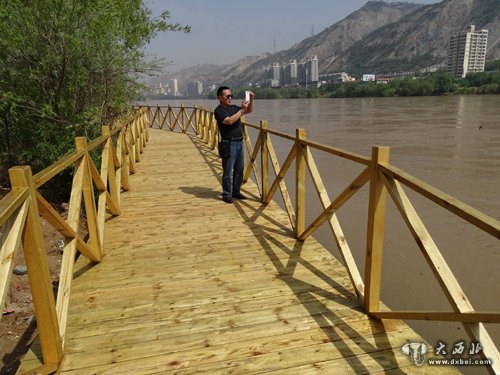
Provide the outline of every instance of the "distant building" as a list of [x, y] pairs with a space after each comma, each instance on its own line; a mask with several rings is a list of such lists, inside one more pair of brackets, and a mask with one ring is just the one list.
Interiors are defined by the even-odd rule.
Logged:
[[451, 73], [457, 78], [465, 78], [468, 72], [484, 72], [488, 34], [488, 30], [480, 30], [476, 31], [474, 25], [471, 25], [465, 33], [460, 33], [452, 36], [449, 43], [447, 69]]
[[292, 61], [281, 66], [281, 72], [280, 76], [281, 86], [285, 86], [296, 85], [297, 83], [297, 63], [295, 59]]
[[150, 94], [155, 96], [168, 95], [169, 91], [169, 87], [168, 84], [165, 84], [161, 82], [157, 83], [156, 85], [156, 83], [150, 86], [149, 91]]
[[317, 84], [319, 80], [319, 67], [317, 55], [313, 56], [307, 61], [309, 74], [308, 81], [317, 85]]
[[167, 94], [168, 86], [164, 86], [162, 82], [159, 82], [159, 85], [157, 89], [156, 90], [155, 94], [158, 95], [165, 95]]
[[192, 97], [201, 95], [203, 92], [203, 84], [199, 81], [195, 81], [197, 82], [191, 82], [189, 83], [187, 88], [188, 92], [188, 96], [192, 96]]
[[333, 84], [349, 82], [354, 82], [356, 78], [350, 77], [348, 73], [344, 72], [338, 72], [340, 73], [335, 73], [323, 74], [319, 76], [320, 81], [323, 83], [329, 84]]
[[171, 84], [171, 94], [174, 96], [180, 96], [180, 94], [178, 90], [178, 83], [177, 79], [172, 79], [170, 80]]
[[284, 73], [283, 75], [284, 68], [278, 63], [272, 63], [274, 64], [268, 68], [267, 74], [263, 83], [264, 87], [279, 87], [282, 85], [283, 79]]
[[298, 83], [301, 85], [305, 85], [305, 84], [307, 80], [308, 71], [307, 69], [307, 65], [305, 61], [300, 61], [298, 64]]
[[298, 80], [301, 85], [310, 86], [308, 85], [314, 86], [318, 86], [319, 82], [319, 74], [318, 59], [316, 55], [305, 61], [300, 62], [298, 66]]
[[280, 83], [279, 79], [271, 79], [266, 83], [268, 83], [268, 87], [280, 87]]
[[376, 80], [376, 75], [374, 74], [363, 74], [362, 79], [363, 82], [375, 82]]
[[280, 64], [278, 63], [274, 63], [272, 66], [272, 74], [271, 78], [273, 81], [277, 81], [280, 82], [281, 70]]
[[265, 85], [269, 87], [289, 86], [302, 85], [306, 85], [319, 86], [319, 65], [317, 56], [315, 55], [305, 61], [298, 62], [295, 59], [282, 65], [279, 63], [275, 63], [269, 68], [266, 80]]

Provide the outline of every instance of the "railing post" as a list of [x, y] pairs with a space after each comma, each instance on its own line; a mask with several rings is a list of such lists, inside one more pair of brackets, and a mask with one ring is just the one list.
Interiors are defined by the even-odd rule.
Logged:
[[121, 184], [124, 190], [130, 190], [129, 175], [130, 174], [128, 161], [127, 158], [127, 148], [126, 131], [124, 126], [118, 134], [118, 138], [117, 143], [120, 154], [121, 160]]
[[135, 149], [135, 158], [136, 162], [140, 162], [141, 156], [140, 157], [141, 151], [141, 149], [142, 145], [140, 139], [140, 133], [138, 123], [139, 125], [139, 119], [135, 119], [133, 123], [133, 129]]
[[[141, 123], [143, 128], [144, 134], [143, 147], [145, 147], [147, 142], [149, 141], [149, 124], [148, 126], [147, 118], [144, 116], [139, 116], [140, 120], [141, 118]], [[163, 115], [160, 107], [159, 110], [159, 111], [161, 115]], [[161, 123], [161, 128], [163, 128], [163, 120]], [[137, 116], [136, 116], [134, 117], [139, 117]]]
[[197, 115], [198, 131], [197, 135], [202, 138], [203, 136], [203, 109], [201, 108], [197, 108]]
[[202, 110], [201, 118], [202, 124], [201, 139], [204, 140], [205, 140], [206, 134], [207, 118], [206, 120], [207, 113], [206, 115], [206, 110], [204, 107]]
[[[127, 129], [125, 135], [125, 142], [127, 150], [127, 154], [128, 156], [127, 160], [129, 167], [130, 174], [135, 174], [136, 170], [135, 169], [135, 147], [133, 135], [133, 126], [135, 119], [136, 118], [134, 118], [127, 127]], [[102, 166], [102, 161], [101, 164]]]
[[262, 193], [261, 202], [263, 202], [269, 191], [269, 150], [267, 140], [269, 134], [265, 131], [269, 129], [268, 120], [260, 120], [260, 136], [262, 140], [261, 153], [261, 173], [262, 189]]
[[85, 173], [83, 181], [82, 189], [84, 200], [87, 222], [88, 230], [90, 241], [90, 246], [94, 249], [96, 257], [100, 260], [102, 259], [103, 251], [103, 244], [102, 233], [99, 233], [98, 226], [97, 212], [95, 202], [93, 184], [90, 169], [90, 156], [87, 149], [87, 142], [85, 137], [77, 137], [75, 140], [76, 151], [85, 151], [85, 155], [83, 159], [85, 164]]
[[56, 311], [55, 302], [44, 242], [36, 197], [36, 190], [33, 183], [31, 169], [27, 166], [10, 168], [9, 173], [12, 189], [28, 187], [29, 191], [29, 204], [23, 236], [23, 246], [33, 300], [44, 364], [48, 367], [54, 366], [58, 368], [63, 358], [63, 349]]
[[[162, 108], [159, 104], [157, 109], [158, 113], [158, 117], [157, 128], [163, 130], [166, 114], [164, 113], [163, 112]], [[148, 123], [146, 120], [144, 123], [146, 128], [148, 127]], [[150, 127], [153, 128], [153, 126]]]
[[152, 125], [153, 127], [156, 116], [156, 112], [153, 113], [152, 107], [148, 105], [148, 114], [149, 122], [151, 123], [151, 127]]
[[[101, 160], [101, 178], [105, 184], [106, 187], [109, 186], [109, 194], [111, 198], [111, 202], [106, 203], [114, 215], [120, 215], [120, 209], [119, 200], [120, 190], [118, 187], [116, 180], [117, 177], [115, 168], [114, 157], [113, 145], [110, 133], [110, 126], [102, 126], [102, 133], [108, 137], [105, 147], [103, 149], [103, 154]], [[107, 168], [103, 169], [103, 164], [107, 162]], [[107, 202], [107, 196], [106, 199]]]
[[181, 104], [180, 110], [179, 113], [181, 117], [181, 124], [182, 132], [186, 133], [185, 124], [185, 110], [183, 105]]
[[[160, 112], [160, 107], [157, 103], [154, 113], [153, 117], [151, 120], [151, 126], [153, 126], [154, 128], [155, 120], [158, 127], [159, 128], [160, 128], [161, 120], [160, 122], [158, 117]], [[151, 108], [151, 113], [153, 113], [153, 111]]]
[[211, 148], [214, 149], [216, 145], [217, 135], [218, 129], [217, 125], [215, 121], [215, 118], [213, 113], [210, 113], [210, 117], [209, 115], [210, 120], [210, 124], [209, 139], [208, 143], [211, 144]]
[[211, 142], [211, 149], [214, 150], [217, 146], [217, 135], [219, 130], [215, 119], [215, 115], [213, 113], [211, 116], [213, 127], [213, 134]]
[[371, 312], [379, 310], [381, 283], [382, 261], [384, 234], [384, 230], [386, 199], [387, 191], [382, 181], [379, 177], [379, 164], [388, 162], [390, 149], [387, 147], [373, 147], [370, 176], [369, 205], [368, 212], [367, 239], [365, 265], [365, 280], [364, 307], [366, 312]]
[[167, 125], [170, 130], [172, 130], [172, 108], [169, 103], [167, 110], [168, 120]]
[[206, 108], [204, 108], [203, 123], [203, 136], [202, 138], [204, 142], [208, 143], [209, 131], [209, 119], [208, 112]]
[[194, 113], [195, 129], [195, 135], [198, 135], [199, 133], [198, 116], [198, 109], [196, 105], [195, 105], [193, 109]]
[[305, 209], [306, 199], [305, 188], [306, 166], [306, 162], [303, 150], [306, 146], [300, 142], [306, 139], [306, 130], [302, 128], [300, 129], [296, 129], [296, 138], [295, 147], [297, 147], [296, 166], [296, 220], [295, 235], [298, 239], [300, 235], [305, 229]]
[[[141, 152], [144, 152], [144, 148], [146, 147], [147, 143], [147, 125], [143, 118], [141, 117], [139, 122], [141, 131]], [[159, 106], [158, 109], [159, 113], [161, 113], [161, 109]]]

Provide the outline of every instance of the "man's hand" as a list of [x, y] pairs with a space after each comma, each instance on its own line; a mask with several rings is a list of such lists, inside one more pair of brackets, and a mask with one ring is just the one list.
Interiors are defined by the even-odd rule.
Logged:
[[244, 111], [244, 113], [251, 113], [253, 112], [253, 108], [254, 98], [255, 96], [253, 92], [251, 91], [249, 91], [250, 101], [243, 101], [241, 106]]

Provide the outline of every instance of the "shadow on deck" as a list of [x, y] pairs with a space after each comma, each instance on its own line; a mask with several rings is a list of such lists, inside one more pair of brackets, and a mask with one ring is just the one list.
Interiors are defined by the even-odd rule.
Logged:
[[[405, 323], [397, 320], [374, 320], [364, 314], [355, 295], [345, 268], [320, 244], [311, 237], [302, 242], [294, 239], [287, 216], [275, 202], [265, 207], [259, 202], [257, 189], [251, 181], [243, 189], [250, 199], [229, 205], [220, 200], [220, 164], [215, 154], [196, 136], [150, 129], [151, 139], [135, 174], [130, 177], [131, 190], [122, 196], [122, 215], [106, 222], [105, 257], [101, 263], [94, 265], [82, 257], [76, 264], [65, 343], [65, 356], [58, 373], [64, 374], [247, 373], [299, 374], [316, 373], [355, 374], [374, 373], [427, 373], [428, 367], [416, 367], [400, 350], [405, 342], [423, 342]], [[19, 372], [27, 371], [40, 362], [36, 347], [24, 359]], [[456, 373], [452, 367], [433, 367], [431, 373]]]

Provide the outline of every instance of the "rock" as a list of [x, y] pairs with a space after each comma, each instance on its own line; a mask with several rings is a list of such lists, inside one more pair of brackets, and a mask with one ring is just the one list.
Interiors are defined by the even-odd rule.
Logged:
[[19, 265], [14, 268], [13, 273], [17, 275], [26, 275], [27, 273], [27, 267], [23, 265]]

